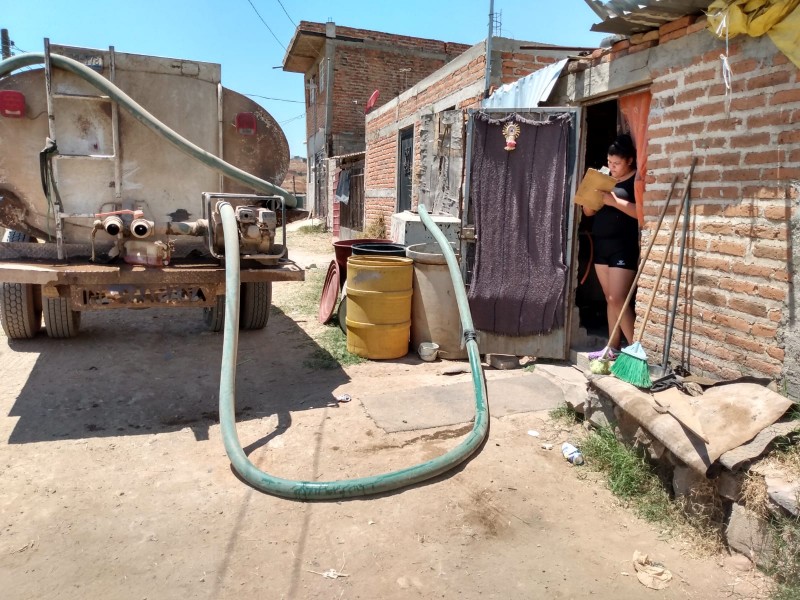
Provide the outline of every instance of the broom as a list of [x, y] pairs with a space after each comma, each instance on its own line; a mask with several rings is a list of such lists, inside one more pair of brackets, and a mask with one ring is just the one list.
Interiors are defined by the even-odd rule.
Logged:
[[[643, 317], [641, 329], [634, 343], [623, 349], [610, 369], [611, 373], [619, 379], [640, 388], [648, 389], [652, 386], [646, 354], [641, 344], [641, 340], [654, 302], [666, 261], [672, 247], [676, 228], [688, 196], [697, 159], [694, 158], [689, 171], [682, 201], [677, 211], [669, 236], [668, 244], [659, 267], [652, 294]], [[651, 248], [662, 220], [659, 221], [647, 252]]]
[[[626, 307], [630, 302], [636, 289], [637, 282], [643, 271], [645, 263], [654, 244], [656, 235], [654, 234], [650, 241], [646, 250], [640, 261], [636, 274], [633, 280], [629, 291], [622, 306]], [[612, 372], [609, 368], [609, 361], [607, 358], [611, 350], [610, 345], [605, 348], [601, 357], [590, 362], [590, 372], [596, 374], [608, 374]], [[673, 191], [677, 181], [677, 175], [673, 177], [669, 191], [664, 205], [659, 216], [655, 231], [657, 232], [660, 227], [672, 198]], [[616, 322], [609, 335], [609, 340], [613, 339], [620, 327], [625, 310], [621, 310]]]

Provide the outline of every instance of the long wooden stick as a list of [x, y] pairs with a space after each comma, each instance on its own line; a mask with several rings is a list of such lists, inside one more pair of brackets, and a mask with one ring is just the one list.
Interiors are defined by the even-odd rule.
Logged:
[[[668, 243], [659, 267], [652, 294], [645, 311], [640, 331], [635, 341], [641, 342], [658, 289], [666, 262], [672, 248], [674, 241], [674, 236], [683, 211], [685, 202], [682, 200], [676, 212], [675, 218], [670, 231]], [[693, 163], [687, 178], [686, 188], [684, 192], [684, 197], [690, 188], [696, 159]]]

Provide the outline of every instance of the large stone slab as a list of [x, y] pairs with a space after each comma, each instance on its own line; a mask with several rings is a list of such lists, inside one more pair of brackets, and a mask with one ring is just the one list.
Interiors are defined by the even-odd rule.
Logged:
[[[471, 381], [449, 384], [412, 387], [401, 393], [378, 393], [360, 398], [366, 411], [379, 427], [388, 432], [408, 431], [468, 423], [473, 420], [475, 413], [474, 387]], [[517, 376], [487, 380], [488, 400], [490, 416], [499, 417], [509, 414], [549, 410], [564, 403], [564, 391], [549, 378], [535, 373], [522, 373]]]

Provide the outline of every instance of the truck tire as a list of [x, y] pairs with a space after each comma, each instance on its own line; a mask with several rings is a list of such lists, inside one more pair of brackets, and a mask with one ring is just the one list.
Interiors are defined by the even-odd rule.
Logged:
[[215, 306], [204, 308], [204, 321], [209, 331], [216, 332], [221, 332], [224, 326], [225, 306], [225, 301], [226, 297], [223, 295], [216, 295]]
[[[42, 312], [41, 299], [41, 289], [37, 284], [3, 283], [0, 286], [0, 324], [7, 337], [11, 339], [30, 339], [36, 336], [41, 327]], [[30, 239], [28, 235], [17, 231], [7, 230], [3, 236], [3, 242], [26, 242]]]
[[269, 317], [272, 295], [272, 282], [248, 282], [241, 284], [240, 317], [240, 329], [245, 330], [254, 330], [263, 329], [267, 324]]
[[49, 337], [53, 338], [62, 339], [71, 338], [77, 335], [79, 330], [81, 317], [81, 312], [72, 310], [72, 302], [70, 298], [45, 298], [43, 300], [43, 308], [45, 328]]
[[[267, 325], [272, 299], [272, 282], [249, 282], [240, 284], [240, 306], [239, 329], [244, 330], [253, 330], [262, 329]], [[225, 295], [218, 295], [214, 307], [204, 308], [204, 320], [208, 330], [215, 332], [222, 331], [224, 327], [225, 309]]]

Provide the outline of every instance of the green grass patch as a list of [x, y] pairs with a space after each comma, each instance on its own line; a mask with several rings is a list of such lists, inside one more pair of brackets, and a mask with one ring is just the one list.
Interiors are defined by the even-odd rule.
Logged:
[[720, 551], [724, 546], [722, 534], [723, 513], [721, 503], [715, 500], [713, 484], [692, 490], [692, 496], [674, 500], [655, 468], [644, 455], [620, 442], [610, 428], [601, 428], [589, 434], [580, 445], [588, 467], [604, 474], [610, 490], [639, 516], [649, 522], [656, 524], [662, 528], [662, 534], [682, 538], [690, 542], [696, 550], [711, 555]]
[[548, 412], [549, 416], [552, 420], [562, 422], [566, 424], [573, 424], [579, 420], [577, 412], [565, 403], [562, 403]]
[[[308, 369], [331, 369], [363, 363], [365, 359], [346, 351], [346, 336], [336, 324], [329, 324], [320, 330], [312, 327], [310, 333], [314, 342], [314, 346], [310, 356], [303, 363]], [[297, 291], [291, 297], [291, 304], [279, 307], [288, 317], [296, 320], [300, 318], [315, 322], [319, 313], [320, 300], [327, 270], [320, 269], [311, 269], [306, 271], [306, 280], [298, 284]]]
[[645, 458], [618, 441], [613, 431], [607, 428], [602, 428], [591, 434], [584, 440], [581, 448], [586, 458], [591, 461], [593, 467], [604, 472], [607, 477], [608, 486], [615, 495], [626, 500], [635, 500], [634, 504], [638, 513], [647, 520], [656, 522], [669, 513], [670, 499], [657, 475]]
[[313, 369], [333, 369], [342, 366], [347, 366], [364, 363], [365, 359], [347, 351], [347, 343], [346, 336], [337, 325], [331, 325], [326, 328], [319, 337], [315, 340], [318, 345], [313, 351], [311, 356], [304, 361], [304, 366]]
[[769, 527], [771, 535], [773, 553], [768, 570], [775, 583], [771, 596], [772, 600], [800, 600], [800, 519], [792, 517], [782, 516], [771, 520]]
[[325, 223], [317, 223], [300, 227], [292, 233], [303, 235], [307, 235], [325, 233], [327, 232], [327, 227]]

